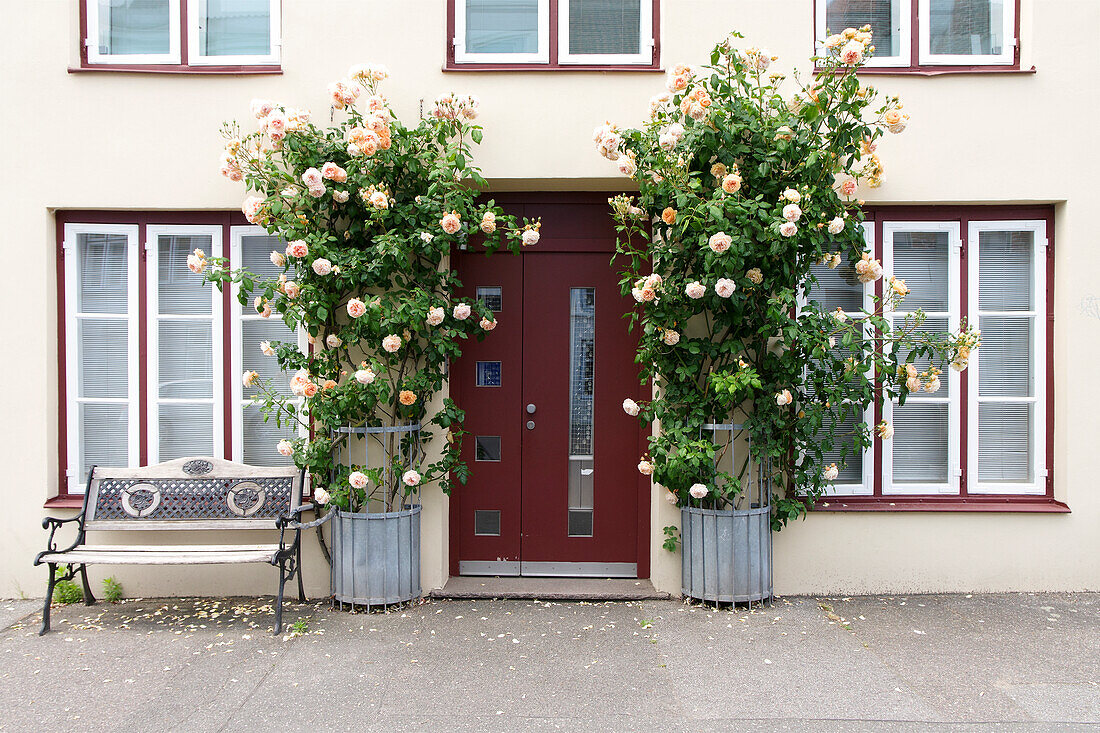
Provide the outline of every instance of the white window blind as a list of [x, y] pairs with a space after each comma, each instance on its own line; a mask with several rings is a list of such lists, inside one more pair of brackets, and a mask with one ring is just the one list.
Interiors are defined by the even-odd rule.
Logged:
[[179, 0], [84, 0], [86, 4], [87, 22], [87, 58], [90, 63], [115, 64], [178, 64], [180, 60], [180, 11]]
[[207, 64], [274, 64], [279, 62], [280, 39], [280, 0], [188, 0], [188, 60], [190, 64], [202, 65]]
[[455, 62], [460, 63], [547, 63], [549, 59], [549, 0], [455, 0]]
[[[232, 369], [236, 376], [249, 369], [258, 372], [263, 380], [270, 380], [276, 391], [289, 395], [289, 376], [280, 371], [276, 358], [261, 354], [260, 343], [266, 341], [302, 344], [298, 336], [276, 315], [264, 319], [250, 304], [242, 305], [237, 301], [235, 288], [232, 301]], [[267, 466], [289, 466], [293, 461], [277, 453], [276, 446], [280, 439], [297, 437], [299, 431], [292, 425], [279, 426], [273, 417], [266, 422], [258, 406], [251, 403], [259, 390], [245, 387], [237, 377], [233, 382], [232, 404], [236, 406], [233, 417], [233, 459], [252, 465]], [[232, 227], [231, 260], [235, 267], [241, 265], [262, 277], [275, 278], [283, 271], [271, 264], [269, 257], [272, 250], [283, 251], [286, 245], [281, 239], [267, 234], [261, 227]]]
[[652, 0], [559, 0], [558, 43], [560, 63], [605, 64], [651, 64], [653, 59]]
[[986, 64], [1010, 64], [1014, 62], [1015, 38], [1015, 0], [920, 0], [919, 11], [921, 21], [920, 36], [920, 63], [965, 65]]
[[203, 278], [187, 268], [187, 256], [197, 248], [212, 256], [221, 255], [221, 226], [203, 226], [151, 225], [146, 227], [147, 276], [149, 459], [153, 463], [193, 455], [210, 456], [221, 453], [223, 433], [223, 386], [221, 297], [217, 289], [203, 283]]
[[[856, 453], [852, 452], [854, 441], [851, 437], [860, 422], [870, 423], [873, 419], [873, 408], [864, 411], [862, 415], [852, 414], [843, 419], [836, 427], [837, 440], [833, 448], [825, 453], [825, 464], [836, 463], [841, 472], [826, 493], [833, 496], [850, 495], [870, 495], [873, 490], [873, 451], [869, 448]], [[811, 266], [811, 271], [817, 281], [809, 290], [809, 299], [817, 303], [828, 313], [840, 307], [851, 319], [857, 317], [860, 312], [871, 307], [871, 288], [860, 282], [846, 253], [842, 252], [842, 262], [835, 270], [819, 264]], [[863, 225], [867, 251], [874, 251], [873, 222], [868, 222]], [[844, 358], [848, 353], [838, 341], [835, 352]], [[813, 385], [807, 384], [807, 396], [814, 396]]]
[[66, 416], [68, 492], [83, 492], [88, 471], [93, 465], [116, 466], [136, 465], [139, 456], [138, 347], [138, 230], [137, 226], [65, 224], [64, 251], [66, 330]]
[[850, 27], [857, 29], [870, 24], [873, 35], [872, 40], [875, 51], [867, 66], [909, 66], [911, 59], [911, 0], [817, 0], [816, 16], [817, 22], [816, 38], [820, 43], [827, 35], [839, 33]]
[[982, 344], [971, 360], [968, 419], [969, 437], [969, 489], [970, 493], [1039, 494], [1045, 493], [1045, 410], [1046, 352], [1045, 321], [1046, 306], [1045, 267], [1046, 234], [1044, 221], [1009, 221], [1001, 222], [971, 222], [969, 234], [969, 309], [982, 333]]
[[[883, 443], [883, 494], [958, 494], [961, 469], [959, 452], [960, 434], [957, 372], [948, 369], [940, 378], [941, 387], [936, 393], [911, 392], [903, 406], [893, 399], [884, 404], [883, 417], [894, 426], [894, 438]], [[894, 328], [904, 327], [905, 317], [921, 309], [927, 317], [918, 332], [940, 335], [956, 331], [960, 320], [959, 288], [960, 230], [958, 223], [888, 222], [883, 224], [884, 293], [888, 288], [887, 278], [891, 275], [904, 280], [911, 292], [889, 317]], [[913, 361], [918, 371], [923, 372], [931, 365], [927, 358]]]

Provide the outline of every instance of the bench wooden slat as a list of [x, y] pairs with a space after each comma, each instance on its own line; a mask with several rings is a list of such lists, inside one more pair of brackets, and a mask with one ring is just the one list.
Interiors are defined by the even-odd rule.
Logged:
[[215, 551], [205, 551], [179, 550], [172, 553], [150, 552], [146, 550], [125, 549], [106, 551], [99, 547], [84, 549], [77, 549], [64, 553], [51, 553], [42, 558], [43, 562], [98, 564], [175, 565], [208, 564], [270, 563], [278, 550], [278, 546], [266, 548], [250, 548]]

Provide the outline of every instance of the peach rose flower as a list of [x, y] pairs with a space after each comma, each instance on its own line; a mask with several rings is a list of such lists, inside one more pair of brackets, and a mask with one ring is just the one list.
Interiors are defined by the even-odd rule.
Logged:
[[662, 219], [666, 224], [671, 225], [676, 222], [677, 212], [673, 207], [666, 207], [662, 213]]
[[714, 287], [716, 294], [720, 297], [727, 298], [731, 297], [736, 290], [736, 285], [733, 280], [726, 278], [720, 278], [716, 283]]
[[300, 287], [295, 281], [289, 281], [283, 286], [283, 290], [287, 297], [291, 299], [296, 299], [300, 293]]
[[285, 257], [282, 253], [273, 250], [270, 254], [269, 258], [272, 264], [279, 268], [285, 267], [286, 261]]
[[383, 338], [382, 342], [382, 346], [385, 351], [389, 353], [394, 353], [400, 349], [402, 342], [401, 337], [394, 334], [390, 334]]
[[426, 321], [430, 326], [439, 326], [444, 320], [444, 309], [441, 307], [434, 307], [429, 309]]
[[289, 458], [293, 453], [293, 445], [290, 441], [283, 439], [278, 442], [276, 447], [279, 454]]
[[366, 488], [369, 482], [367, 475], [359, 471], [354, 471], [349, 474], [348, 479], [349, 484], [354, 488], [358, 489], [362, 489]]
[[375, 373], [370, 368], [355, 370], [354, 377], [357, 382], [361, 384], [368, 385], [374, 382], [376, 377]]
[[325, 258], [317, 258], [312, 264], [313, 271], [319, 276], [326, 276], [332, 272], [332, 265], [331, 261]]
[[467, 304], [461, 303], [454, 306], [452, 316], [458, 320], [464, 320], [471, 315], [471, 307]]
[[654, 465], [649, 461], [643, 458], [638, 464], [638, 470], [642, 475], [649, 476], [653, 475], [654, 469]]
[[730, 194], [734, 194], [741, 188], [742, 182], [741, 176], [736, 173], [729, 173], [722, 179], [722, 188], [725, 193]]
[[406, 486], [413, 487], [419, 485], [422, 480], [420, 474], [416, 471], [411, 469], [402, 474], [402, 481]]
[[304, 396], [309, 397], [315, 396], [318, 390], [318, 385], [312, 382], [307, 382], [303, 387], [303, 392]]
[[242, 376], [242, 383], [244, 387], [252, 387], [260, 377], [259, 373], [255, 371], [250, 370], [244, 372]]
[[286, 250], [286, 255], [295, 258], [305, 258], [308, 254], [308, 247], [303, 240], [296, 240], [288, 243]]
[[401, 390], [399, 394], [399, 400], [402, 405], [410, 406], [416, 402], [417, 398], [416, 394], [409, 390]]
[[730, 247], [732, 243], [732, 238], [723, 232], [719, 232], [709, 237], [708, 245], [712, 251], [720, 254], [726, 252]]
[[358, 318], [364, 315], [366, 311], [366, 306], [359, 298], [354, 298], [348, 301], [347, 306], [346, 306], [348, 314], [353, 318]]
[[457, 213], [453, 211], [453, 212], [446, 214], [441, 218], [440, 223], [443, 230], [448, 234], [455, 234], [461, 227], [461, 220]]
[[685, 287], [685, 293], [689, 298], [696, 299], [702, 298], [705, 295], [706, 289], [701, 283], [697, 281], [689, 282]]
[[496, 320], [490, 320], [487, 318], [482, 318], [479, 323], [479, 325], [483, 330], [487, 331], [491, 331], [496, 328], [497, 324]]

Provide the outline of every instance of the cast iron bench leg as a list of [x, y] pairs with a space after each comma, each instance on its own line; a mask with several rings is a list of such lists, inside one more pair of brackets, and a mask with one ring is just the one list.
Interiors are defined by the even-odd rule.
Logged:
[[285, 560], [281, 560], [279, 566], [280, 582], [276, 601], [274, 634], [279, 635], [282, 629], [282, 608], [284, 593], [284, 588], [287, 577], [285, 566]]
[[91, 591], [87, 574], [87, 568], [86, 564], [82, 564], [80, 570], [82, 581], [83, 600], [85, 605], [90, 606], [95, 604], [96, 600]]
[[307, 599], [304, 592], [302, 573], [301, 547], [299, 543], [297, 550], [296, 568], [298, 584], [299, 597], [299, 601], [305, 603]]
[[50, 614], [53, 591], [56, 583], [56, 573], [57, 567], [56, 563], [47, 563], [49, 573], [47, 591], [44, 605], [42, 621], [42, 626], [38, 634], [42, 636], [50, 630]]

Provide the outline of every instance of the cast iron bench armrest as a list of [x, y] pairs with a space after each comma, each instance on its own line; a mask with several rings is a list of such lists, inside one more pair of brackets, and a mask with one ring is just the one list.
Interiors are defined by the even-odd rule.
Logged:
[[[47, 517], [43, 518], [42, 523], [42, 527], [49, 530], [49, 535], [47, 541], [47, 548], [43, 551], [37, 554], [34, 561], [35, 566], [40, 565], [42, 556], [52, 553], [59, 552], [64, 553], [76, 548], [83, 540], [83, 527], [84, 511], [82, 510], [78, 515], [69, 518]], [[77, 537], [71, 545], [61, 550], [57, 549], [54, 539], [55, 534], [58, 528], [67, 523], [80, 522], [80, 527], [78, 530]]]

